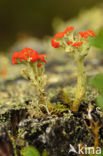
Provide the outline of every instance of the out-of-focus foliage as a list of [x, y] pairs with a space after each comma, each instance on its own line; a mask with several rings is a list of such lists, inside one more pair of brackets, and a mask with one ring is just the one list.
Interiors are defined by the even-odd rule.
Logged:
[[98, 89], [99, 93], [103, 95], [103, 74], [98, 74], [97, 76], [90, 80], [91, 85], [95, 88]]
[[[101, 154], [96, 154], [96, 156], [103, 156], [103, 148], [101, 151]], [[89, 156], [94, 156], [94, 154], [90, 154]]]
[[[95, 88], [98, 89], [99, 93], [98, 97], [96, 99], [97, 104], [101, 109], [103, 112], [103, 73], [96, 75], [95, 77], [90, 80], [90, 84]], [[91, 40], [90, 41], [90, 42], [94, 47], [99, 48], [102, 52], [103, 48], [103, 29], [101, 29], [97, 36]]]
[[22, 153], [22, 156], [40, 156], [40, 154], [37, 149], [31, 146], [27, 147], [29, 148], [26, 147], [23, 149], [21, 153]]
[[97, 104], [101, 109], [103, 112], [103, 74], [99, 74], [97, 75], [93, 78], [90, 80], [90, 84], [99, 91], [99, 95], [97, 96], [96, 101]]
[[98, 35], [89, 42], [93, 45], [93, 46], [102, 50], [103, 50], [103, 29], [101, 29]]
[[101, 154], [97, 154], [96, 156], [103, 156], [103, 148], [101, 151]]
[[48, 156], [49, 154], [47, 150], [44, 150], [42, 154], [42, 156]]
[[101, 109], [103, 112], [103, 96], [101, 95], [99, 95], [96, 100], [96, 101], [98, 105]]
[[[40, 156], [40, 155], [39, 151], [34, 147], [30, 146], [28, 147], [26, 147], [21, 150], [21, 155], [24, 156]], [[41, 156], [48, 156], [48, 152], [45, 150], [43, 151]]]

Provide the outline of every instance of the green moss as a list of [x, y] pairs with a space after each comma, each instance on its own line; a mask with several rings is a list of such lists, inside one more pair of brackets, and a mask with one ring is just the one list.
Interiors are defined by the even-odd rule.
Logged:
[[67, 92], [66, 94], [66, 89], [64, 88], [62, 89], [61, 89], [57, 96], [58, 100], [62, 103], [70, 106], [71, 104], [71, 97]]

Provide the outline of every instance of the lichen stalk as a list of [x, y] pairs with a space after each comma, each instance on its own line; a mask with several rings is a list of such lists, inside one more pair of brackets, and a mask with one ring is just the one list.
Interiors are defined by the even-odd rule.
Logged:
[[[46, 79], [42, 79], [42, 76], [41, 79], [40, 78], [39, 80], [37, 76], [37, 85], [36, 87], [38, 98], [38, 102], [40, 107], [44, 107], [49, 115], [50, 113], [48, 108], [50, 104], [50, 103], [47, 97], [44, 87], [45, 86], [41, 84], [44, 84], [43, 81], [44, 80]], [[45, 82], [46, 82], [46, 81], [45, 80]]]
[[48, 108], [50, 103], [48, 99], [45, 91], [45, 87], [47, 83], [45, 82], [47, 82], [46, 79], [46, 75], [44, 73], [44, 69], [45, 71], [44, 66], [39, 67], [38, 69], [37, 64], [36, 62], [32, 67], [32, 64], [30, 64], [31, 71], [32, 75], [31, 73], [30, 78], [34, 85], [37, 91], [38, 101], [39, 107], [44, 107], [48, 114], [50, 114], [49, 109]]
[[77, 85], [76, 92], [73, 104], [72, 105], [72, 110], [75, 112], [77, 112], [82, 101], [86, 93], [86, 78], [87, 80], [86, 76], [86, 72], [84, 64], [84, 58], [83, 58], [79, 60], [76, 60], [77, 68]]

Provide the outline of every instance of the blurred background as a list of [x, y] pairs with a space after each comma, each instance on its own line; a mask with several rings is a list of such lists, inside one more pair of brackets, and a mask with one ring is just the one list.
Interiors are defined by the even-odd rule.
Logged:
[[24, 0], [18, 0], [16, 1], [12, 0], [6, 1], [8, 0], [0, 0], [0, 51], [8, 50], [18, 39], [22, 39], [27, 38], [31, 36], [42, 39], [45, 36], [50, 35], [48, 36], [53, 35], [54, 31], [53, 30], [53, 20], [57, 18], [62, 20], [65, 22], [79, 15], [82, 11], [87, 9], [89, 11], [91, 8], [96, 7], [101, 7], [101, 2], [102, 4], [103, 0], [28, 0], [30, 1]]

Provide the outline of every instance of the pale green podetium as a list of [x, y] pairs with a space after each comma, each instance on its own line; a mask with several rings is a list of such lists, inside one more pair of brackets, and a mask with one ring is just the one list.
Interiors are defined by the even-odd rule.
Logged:
[[85, 44], [80, 46], [78, 49], [74, 49], [74, 47], [70, 47], [70, 50], [67, 46], [65, 49], [67, 53], [68, 52], [74, 59], [76, 64], [77, 70], [77, 82], [76, 91], [75, 95], [74, 100], [71, 106], [71, 110], [75, 112], [78, 112], [79, 107], [82, 101], [85, 96], [87, 87], [87, 81], [86, 70], [84, 64], [85, 58], [88, 54], [88, 49], [89, 51], [90, 46], [86, 41]]
[[90, 38], [95, 36], [95, 33], [91, 30], [89, 30], [85, 32], [80, 32], [76, 35], [73, 33], [74, 27], [67, 27], [67, 28], [64, 32], [58, 33], [57, 33], [51, 41], [52, 41], [52, 45], [55, 49], [56, 48], [62, 47], [66, 52], [72, 56], [76, 63], [77, 69], [77, 83], [76, 90], [72, 104], [70, 102], [70, 107], [73, 112], [78, 112], [79, 108], [80, 105], [83, 100], [84, 96], [85, 97], [87, 86], [86, 81], [87, 83], [86, 77], [86, 73], [84, 64], [85, 58], [88, 54], [90, 46], [89, 42], [87, 40], [89, 36], [89, 40]]
[[37, 92], [38, 98], [37, 102], [36, 100], [37, 105], [37, 109], [43, 108], [48, 112], [46, 113], [50, 114], [48, 107], [50, 103], [46, 95], [45, 88], [47, 84], [47, 77], [44, 73], [45, 71], [45, 67], [42, 62], [42, 65], [39, 67], [37, 66], [38, 62], [33, 63], [27, 62], [29, 63], [25, 66], [27, 67], [23, 69], [22, 72], [23, 77], [30, 80], [33, 86], [34, 85], [35, 87]]

